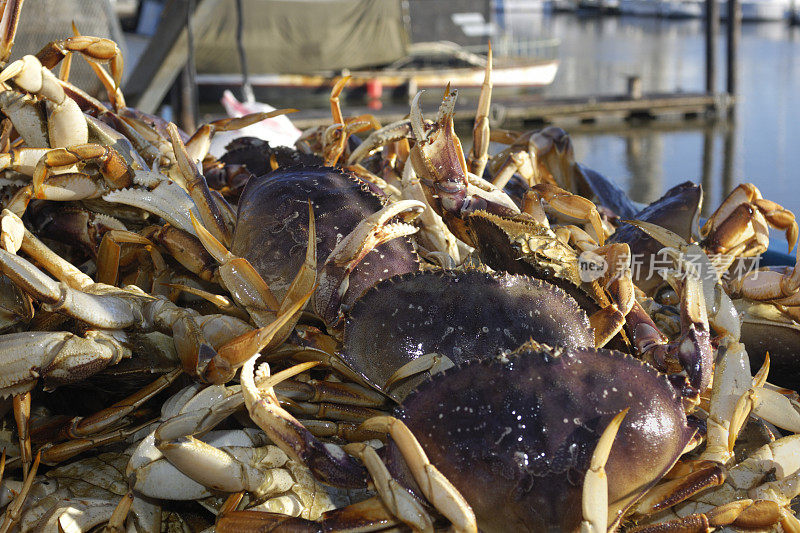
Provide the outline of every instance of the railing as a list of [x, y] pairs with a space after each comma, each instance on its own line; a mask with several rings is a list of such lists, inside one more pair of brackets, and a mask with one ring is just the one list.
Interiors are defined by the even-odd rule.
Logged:
[[[497, 57], [532, 57], [546, 59], [554, 59], [558, 58], [558, 51], [560, 44], [560, 40], [555, 38], [536, 40], [525, 40], [516, 38], [512, 35], [500, 35], [502, 36], [492, 38], [492, 47], [493, 55]], [[488, 45], [476, 45], [474, 46], [466, 46], [462, 49], [479, 54], [486, 54], [488, 51]]]

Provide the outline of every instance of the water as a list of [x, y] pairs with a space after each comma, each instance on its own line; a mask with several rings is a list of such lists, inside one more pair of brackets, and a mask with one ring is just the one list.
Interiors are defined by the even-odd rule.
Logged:
[[[739, 54], [738, 103], [733, 121], [706, 127], [701, 120], [665, 129], [656, 121], [643, 128], [617, 128], [615, 132], [584, 133], [565, 125], [573, 140], [577, 159], [619, 183], [635, 201], [646, 202], [654, 200], [670, 187], [686, 180], [703, 183], [706, 192], [705, 213], [709, 212], [738, 183], [749, 181], [757, 185], [765, 197], [776, 201], [796, 213], [800, 213], [800, 98], [800, 27], [771, 23], [743, 23]], [[519, 39], [560, 38], [560, 69], [554, 84], [546, 89], [546, 96], [566, 96], [625, 93], [627, 76], [636, 75], [641, 78], [643, 91], [703, 91], [705, 83], [704, 21], [698, 20], [671, 20], [630, 17], [584, 17], [572, 14], [520, 13], [499, 15], [498, 22]], [[717, 63], [720, 91], [725, 87], [725, 44], [723, 24], [718, 45], [720, 56]]]

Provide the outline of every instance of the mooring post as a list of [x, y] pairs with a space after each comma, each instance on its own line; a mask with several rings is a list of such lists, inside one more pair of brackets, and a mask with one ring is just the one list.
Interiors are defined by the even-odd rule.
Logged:
[[706, 19], [705, 23], [706, 35], [706, 92], [710, 95], [716, 94], [717, 90], [717, 38], [719, 34], [719, 10], [717, 0], [706, 0]]
[[641, 78], [637, 75], [632, 75], [627, 77], [627, 93], [629, 98], [634, 99], [642, 99], [642, 87]]
[[[728, 0], [727, 13], [727, 82], [726, 87], [727, 93], [734, 98], [737, 92], [738, 52], [741, 30], [741, 12], [739, 0]], [[732, 105], [729, 112], [733, 113], [734, 108]]]
[[[714, 147], [715, 133], [714, 126], [706, 126], [703, 130], [702, 174], [702, 185], [704, 194], [707, 198], [712, 196], [714, 180], [713, 181], [714, 161]], [[713, 208], [710, 201], [705, 201], [702, 206], [701, 216], [707, 217], [710, 215]]]
[[736, 130], [737, 126], [736, 121], [735, 114], [731, 113], [730, 119], [724, 127], [723, 144], [722, 185], [722, 189], [719, 194], [721, 198], [727, 197], [734, 187], [734, 174], [736, 143]]

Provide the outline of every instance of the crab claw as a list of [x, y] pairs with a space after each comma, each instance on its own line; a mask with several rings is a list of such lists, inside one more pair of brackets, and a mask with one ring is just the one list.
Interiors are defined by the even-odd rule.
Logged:
[[753, 184], [745, 183], [736, 187], [711, 216], [701, 229], [701, 234], [705, 239], [704, 243], [716, 252], [729, 253], [735, 251], [744, 255], [756, 255], [764, 250], [769, 243], [768, 228], [771, 227], [785, 231], [789, 252], [798, 240], [798, 226], [793, 213], [776, 203], [763, 198], [760, 191]]
[[696, 244], [687, 243], [683, 238], [668, 230], [650, 223], [638, 221], [627, 221], [661, 243], [666, 245], [662, 252], [676, 264], [676, 270], [664, 269], [662, 274], [681, 296], [681, 337], [669, 344], [653, 335], [640, 346], [641, 351], [652, 356], [657, 363], [676, 359], [687, 374], [690, 386], [702, 393], [711, 383], [714, 351], [711, 346], [707, 306], [712, 309], [714, 317], [713, 326], [726, 336], [739, 339], [738, 316], [730, 300], [717, 282], [718, 278], [715, 268], [702, 249]]
[[415, 143], [410, 152], [410, 159], [414, 170], [424, 186], [428, 202], [437, 214], [441, 216], [448, 227], [456, 236], [467, 243], [471, 242], [464, 220], [468, 214], [482, 210], [501, 216], [518, 214], [518, 210], [511, 200], [496, 191], [487, 191], [485, 185], [473, 186], [470, 181], [466, 162], [461, 144], [454, 130], [453, 117], [457, 91], [450, 91], [448, 86], [437, 116], [436, 122], [431, 125], [425, 124], [419, 105], [420, 92], [416, 95], [411, 104], [410, 125]]
[[0, 63], [5, 63], [10, 56], [13, 45], [23, 1], [24, 0], [7, 0], [2, 2], [3, 8], [2, 18], [0, 18]]
[[740, 331], [741, 327], [738, 315], [729, 296], [718, 282], [720, 278], [719, 270], [699, 245], [685, 241], [681, 236], [667, 229], [648, 222], [638, 221], [625, 221], [640, 229], [657, 241], [665, 246], [665, 253], [674, 260], [679, 269], [689, 271], [699, 278], [710, 324], [719, 334], [731, 337], [737, 341], [740, 337]]
[[[361, 488], [366, 486], [367, 474], [362, 466], [334, 444], [324, 444], [317, 439], [289, 413], [280, 406], [272, 387], [258, 388], [256, 384], [255, 362], [260, 354], [256, 354], [244, 364], [240, 376], [245, 403], [252, 419], [268, 436], [272, 441], [290, 457], [308, 466], [317, 477], [327, 483], [340, 487]], [[264, 367], [268, 373], [268, 366], [264, 365], [259, 371]]]
[[649, 222], [634, 220], [624, 220], [623, 222], [635, 226], [660, 243], [664, 246], [679, 249], [690, 245], [685, 239], [673, 231]]
[[21, 248], [24, 235], [24, 225], [19, 217], [7, 209], [4, 209], [0, 215], [0, 247], [14, 255]]
[[[329, 323], [333, 323], [337, 320], [341, 304], [349, 285], [349, 276], [352, 271], [364, 258], [367, 254], [381, 244], [393, 239], [415, 233], [418, 228], [407, 223], [425, 210], [425, 204], [415, 200], [403, 200], [388, 205], [360, 222], [331, 252], [319, 276], [319, 286], [314, 297], [314, 306], [318, 314]], [[406, 222], [391, 222], [397, 216], [403, 217]]]
[[683, 276], [673, 272], [668, 279], [671, 284], [679, 286], [675, 289], [681, 296], [681, 324], [682, 334], [676, 342], [675, 354], [688, 375], [690, 385], [700, 391], [704, 391], [710, 384], [712, 375], [714, 351], [711, 345], [706, 307], [701, 295], [701, 287], [699, 279], [689, 273]]
[[411, 160], [414, 168], [420, 179], [431, 184], [433, 196], [438, 196], [443, 210], [458, 215], [463, 209], [467, 200], [467, 169], [466, 162], [460, 142], [454, 131], [453, 114], [458, 90], [446, 91], [435, 122], [431, 127], [425, 124], [419, 104], [421, 92], [416, 95], [412, 101], [410, 118], [413, 136], [416, 142], [411, 151]]

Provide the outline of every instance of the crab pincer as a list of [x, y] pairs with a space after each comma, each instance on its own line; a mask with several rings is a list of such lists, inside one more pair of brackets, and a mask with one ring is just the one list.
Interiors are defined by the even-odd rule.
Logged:
[[460, 142], [454, 130], [453, 117], [457, 91], [448, 89], [438, 112], [436, 121], [432, 124], [425, 124], [419, 105], [420, 92], [416, 95], [411, 105], [411, 130], [415, 143], [410, 152], [410, 156], [414, 169], [421, 181], [426, 187], [426, 193], [429, 203], [442, 218], [454, 234], [466, 242], [471, 242], [462, 219], [466, 214], [480, 210], [486, 211], [494, 214], [510, 216], [519, 213], [519, 209], [506, 194], [485, 182], [482, 183], [483, 188], [471, 184], [466, 162]]
[[[289, 413], [281, 407], [271, 386], [263, 391], [256, 387], [256, 371], [255, 366], [257, 355], [247, 361], [242, 368], [241, 375], [242, 391], [248, 411], [257, 425], [263, 429], [273, 442], [292, 458], [306, 465], [323, 481], [336, 486], [357, 488], [366, 486], [366, 472], [362, 466], [337, 446], [320, 442], [298, 421]], [[269, 372], [269, 366], [259, 366], [260, 377], [265, 377], [264, 371]]]

